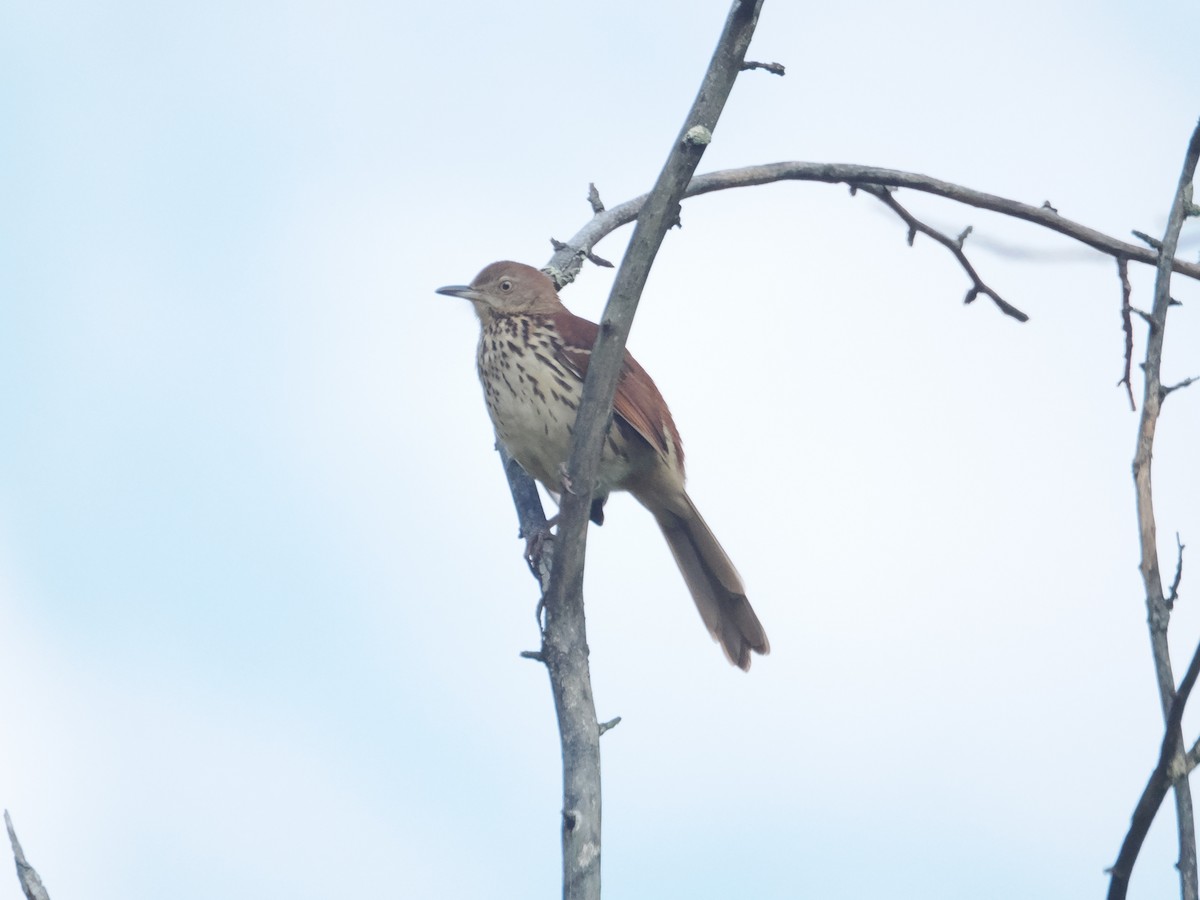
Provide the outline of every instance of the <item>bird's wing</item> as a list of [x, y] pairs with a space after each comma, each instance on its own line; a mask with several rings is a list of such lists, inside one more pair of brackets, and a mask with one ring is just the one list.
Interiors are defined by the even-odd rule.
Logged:
[[[668, 457], [674, 454], [682, 470], [683, 451], [678, 432], [667, 405], [650, 376], [629, 352], [625, 351], [623, 368], [618, 382], [614, 403], [614, 412], [652, 446]], [[575, 372], [582, 379], [585, 375], [599, 328], [596, 324], [564, 310], [554, 315], [555, 326], [563, 342], [557, 353], [559, 361]]]

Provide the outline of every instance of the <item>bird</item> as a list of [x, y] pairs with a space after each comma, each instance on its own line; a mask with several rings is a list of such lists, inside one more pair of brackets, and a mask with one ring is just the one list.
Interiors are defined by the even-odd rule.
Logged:
[[[557, 496], [570, 489], [565, 470], [575, 418], [598, 325], [570, 312], [561, 301], [549, 276], [534, 267], [502, 260], [484, 267], [469, 285], [441, 286], [435, 293], [470, 300], [481, 324], [476, 365], [497, 439], [526, 472]], [[611, 490], [627, 491], [656, 518], [705, 626], [731, 663], [748, 672], [752, 653], [767, 655], [770, 647], [764, 628], [747, 599], [739, 573], [686, 492], [683, 445], [669, 408], [647, 371], [626, 351], [616, 391], [613, 416], [605, 438], [591, 510], [592, 522], [603, 523], [603, 508]]]

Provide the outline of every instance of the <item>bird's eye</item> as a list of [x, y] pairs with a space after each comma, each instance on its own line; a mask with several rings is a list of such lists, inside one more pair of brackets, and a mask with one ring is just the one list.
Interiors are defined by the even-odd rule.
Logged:
[[505, 279], [500, 282], [499, 286], [501, 291], [506, 292], [511, 291], [512, 287], [512, 283], [509, 279]]

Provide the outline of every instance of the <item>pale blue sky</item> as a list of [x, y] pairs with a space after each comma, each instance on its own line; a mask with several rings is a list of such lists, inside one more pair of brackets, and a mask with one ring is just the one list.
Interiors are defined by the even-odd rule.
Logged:
[[[476, 324], [468, 307], [432, 293], [501, 257], [539, 264], [586, 220], [589, 180], [611, 205], [648, 189], [689, 106], [727, 9], [724, 2], [490, 5], [73, 3], [16, 1], [0, 9], [0, 672], [0, 796], [54, 898], [542, 897], [558, 893], [559, 752], [545, 673], [517, 654], [537, 644], [529, 579], [473, 367]], [[611, 897], [1096, 898], [1158, 747], [1160, 725], [1144, 626], [1129, 472], [1136, 423], [1120, 390], [1119, 292], [1112, 262], [1031, 228], [907, 193], [900, 199], [950, 233], [975, 225], [968, 247], [985, 279], [1033, 318], [1019, 326], [982, 302], [962, 308], [966, 279], [942, 249], [906, 233], [875, 201], [829, 186], [785, 184], [689, 201], [654, 270], [630, 344], [670, 401], [688, 448], [692, 495], [740, 568], [774, 649], [742, 676], [707, 638], [651, 517], [622, 497], [592, 536], [587, 586], [597, 711], [625, 719], [605, 740], [604, 881]], [[701, 170], [797, 158], [907, 168], [1059, 210], [1109, 233], [1159, 232], [1200, 102], [1194, 48], [1200, 13], [1194, 3], [1017, 2], [987, 7], [931, 3], [767, 4], [750, 57], [787, 64], [788, 77], [741, 77]], [[1168, 403], [1156, 455], [1159, 525], [1169, 565], [1176, 533], [1200, 543], [1197, 398], [1183, 393]], [[1197, 286], [1177, 281], [1166, 378], [1200, 374]], [[1137, 899], [1175, 894], [1171, 833], [1157, 825], [1132, 882]], [[1180, 672], [1200, 633], [1190, 576], [1173, 633]], [[592, 268], [563, 298], [595, 318], [612, 276]], [[1148, 273], [1135, 271], [1136, 302], [1149, 303]], [[0, 878], [0, 899], [20, 897], [15, 878]], [[618, 258], [627, 231], [597, 249]]]

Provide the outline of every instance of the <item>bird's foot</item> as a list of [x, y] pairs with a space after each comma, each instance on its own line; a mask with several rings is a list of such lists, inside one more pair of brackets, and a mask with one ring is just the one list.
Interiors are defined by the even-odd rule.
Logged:
[[566, 463], [559, 463], [558, 472], [562, 489], [564, 493], [574, 494], [573, 484], [567, 469]]

